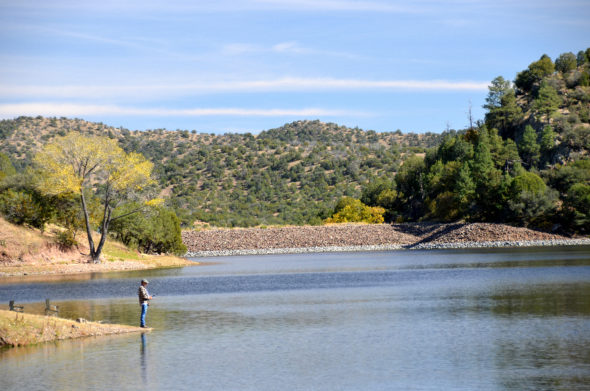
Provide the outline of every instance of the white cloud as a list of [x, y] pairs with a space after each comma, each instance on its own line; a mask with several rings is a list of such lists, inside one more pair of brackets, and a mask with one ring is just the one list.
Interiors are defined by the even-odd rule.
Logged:
[[79, 10], [87, 12], [114, 12], [112, 11], [135, 13], [158, 12], [188, 12], [209, 11], [231, 12], [252, 10], [256, 11], [275, 10], [282, 11], [286, 10], [295, 11], [345, 11], [368, 12], [421, 12], [425, 5], [422, 1], [416, 4], [399, 1], [367, 1], [345, 0], [210, 0], [174, 0], [170, 1], [154, 0], [129, 0], [122, 2], [118, 0], [105, 0], [98, 2], [87, 2], [76, 0], [53, 0], [49, 2], [44, 0], [20, 0], [11, 4], [6, 4], [5, 7], [16, 9], [47, 10]]
[[406, 2], [397, 2], [393, 4], [390, 2], [367, 1], [339, 0], [254, 0], [251, 4], [257, 4], [264, 5], [270, 8], [297, 10], [314, 10], [337, 11], [345, 11], [386, 12], [413, 13], [418, 11], [421, 7], [412, 6], [408, 6]]
[[65, 103], [18, 103], [16, 104], [0, 104], [0, 117], [7, 118], [24, 115], [25, 116], [64, 116], [68, 117], [91, 116], [144, 116], [161, 117], [182, 116], [191, 117], [214, 116], [237, 116], [260, 117], [303, 116], [366, 116], [368, 113], [345, 110], [314, 108], [292, 109], [263, 109], [241, 108], [202, 108], [180, 109], [158, 108], [137, 108], [112, 105], [100, 105]]
[[117, 98], [131, 97], [148, 99], [151, 97], [173, 97], [203, 94], [226, 93], [242, 93], [263, 92], [348, 91], [371, 90], [402, 91], [486, 91], [490, 82], [435, 80], [377, 80], [355, 79], [311, 78], [286, 77], [277, 79], [200, 82], [180, 84], [176, 83], [156, 84], [149, 83], [130, 85], [62, 85], [58, 86], [36, 85], [0, 85], [0, 97], [6, 99], [13, 99], [18, 97], [53, 98], [80, 98], [84, 99]]

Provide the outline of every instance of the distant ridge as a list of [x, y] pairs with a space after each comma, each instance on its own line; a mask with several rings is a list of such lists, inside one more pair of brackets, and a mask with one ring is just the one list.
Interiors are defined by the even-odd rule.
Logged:
[[293, 122], [278, 128], [262, 131], [258, 135], [229, 133], [218, 135], [185, 130], [170, 131], [163, 129], [135, 131], [77, 119], [59, 118], [47, 118], [39, 116], [0, 121], [0, 151], [8, 155], [17, 169], [21, 170], [30, 165], [35, 152], [44, 144], [71, 131], [114, 138], [127, 151], [138, 151], [154, 162], [163, 196], [169, 197], [168, 204], [175, 208], [186, 226], [197, 220], [220, 226], [250, 226], [270, 224], [316, 224], [342, 195], [360, 197], [360, 188], [369, 181], [384, 175], [394, 175], [407, 154], [420, 153], [439, 144], [444, 135], [431, 133], [417, 134], [398, 131], [381, 133], [327, 123], [307, 120]]

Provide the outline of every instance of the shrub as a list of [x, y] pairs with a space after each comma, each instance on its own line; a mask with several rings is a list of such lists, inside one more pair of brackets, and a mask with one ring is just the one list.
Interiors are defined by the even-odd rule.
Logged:
[[60, 231], [56, 232], [54, 239], [55, 243], [61, 248], [59, 249], [65, 250], [70, 249], [78, 245], [78, 242], [76, 241], [74, 232], [70, 230]]
[[46, 206], [35, 198], [33, 194], [22, 191], [15, 191], [10, 189], [3, 192], [0, 196], [0, 213], [11, 223], [19, 225], [26, 225], [43, 230], [44, 226], [50, 220], [50, 212]]

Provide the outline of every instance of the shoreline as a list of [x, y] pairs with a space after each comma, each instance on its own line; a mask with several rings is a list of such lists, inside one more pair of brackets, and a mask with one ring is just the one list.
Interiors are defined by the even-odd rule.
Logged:
[[142, 328], [134, 326], [115, 324], [106, 324], [82, 320], [78, 321], [55, 317], [4, 310], [0, 310], [0, 349], [21, 346], [25, 346], [54, 341], [80, 338], [94, 336], [100, 336], [151, 331], [151, 328]]
[[41, 277], [61, 277], [100, 273], [111, 273], [161, 269], [197, 266], [198, 262], [188, 260], [184, 257], [171, 257], [167, 258], [164, 256], [159, 259], [156, 257], [150, 260], [131, 260], [103, 261], [98, 264], [74, 262], [68, 263], [48, 263], [44, 264], [36, 263], [24, 263], [20, 264], [16, 263], [5, 265], [0, 265], [0, 282], [4, 280], [18, 278], [29, 278], [33, 279]]
[[184, 257], [196, 258], [221, 256], [330, 252], [344, 252], [441, 249], [482, 248], [586, 245], [590, 245], [590, 237], [571, 237], [503, 224], [489, 223], [472, 223], [458, 222], [449, 223], [355, 224], [351, 223], [317, 226], [299, 226], [260, 228], [215, 229], [183, 231], [183, 240], [188, 250]]
[[281, 248], [255, 249], [222, 250], [210, 251], [187, 252], [184, 257], [191, 258], [218, 257], [231, 256], [266, 255], [291, 254], [318, 253], [355, 252], [375, 252], [384, 251], [413, 250], [467, 249], [492, 248], [507, 248], [540, 247], [579, 246], [590, 245], [590, 239], [566, 239], [562, 240], [544, 240], [522, 241], [493, 241], [471, 242], [435, 243], [424, 243], [413, 245], [402, 245], [398, 244], [382, 245], [335, 246], [317, 247]]

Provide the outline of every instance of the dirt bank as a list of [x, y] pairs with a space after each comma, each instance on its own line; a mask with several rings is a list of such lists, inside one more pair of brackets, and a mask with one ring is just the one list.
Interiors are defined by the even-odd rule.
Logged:
[[100, 336], [105, 335], [147, 331], [152, 329], [142, 328], [124, 325], [110, 324], [104, 324], [92, 322], [86, 322], [82, 323], [71, 320], [59, 318], [0, 310], [0, 347], [9, 346], [21, 346], [51, 341], [78, 338], [88, 336]]
[[321, 226], [233, 229], [215, 229], [183, 232], [183, 241], [191, 255], [210, 252], [252, 250], [323, 248], [337, 247], [342, 248], [361, 246], [366, 247], [373, 246], [411, 248], [427, 244], [471, 243], [561, 241], [567, 241], [572, 238], [554, 234], [500, 224], [474, 223], [436, 224], [414, 223], [388, 225], [345, 224]]
[[0, 217], [0, 279], [4, 277], [38, 275], [53, 275], [87, 273], [149, 269], [167, 267], [176, 267], [194, 265], [195, 263], [182, 258], [169, 255], [142, 254], [131, 250], [121, 243], [108, 239], [103, 250], [102, 260], [100, 264], [89, 263], [89, 250], [83, 234], [79, 234], [79, 244], [71, 249], [63, 250], [55, 241], [56, 227], [50, 227], [42, 232], [38, 230], [12, 224]]

